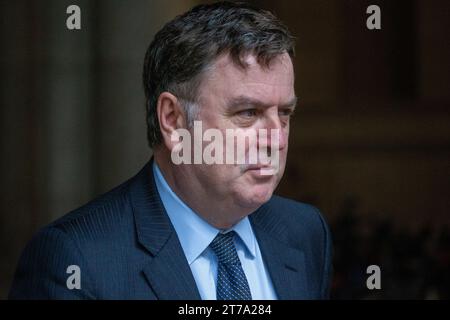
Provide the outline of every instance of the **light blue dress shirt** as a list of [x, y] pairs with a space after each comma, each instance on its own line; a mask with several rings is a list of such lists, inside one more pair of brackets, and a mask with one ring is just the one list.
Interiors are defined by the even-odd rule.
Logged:
[[[157, 189], [170, 220], [174, 227], [197, 285], [202, 300], [216, 300], [216, 284], [218, 264], [217, 258], [209, 245], [219, 232], [223, 232], [208, 223], [185, 204], [170, 188], [154, 160], [153, 169]], [[253, 300], [273, 300], [277, 299], [275, 291], [268, 272], [263, 262], [259, 246], [247, 216], [229, 230], [233, 230], [239, 235], [235, 239], [236, 249], [249, 285]]]

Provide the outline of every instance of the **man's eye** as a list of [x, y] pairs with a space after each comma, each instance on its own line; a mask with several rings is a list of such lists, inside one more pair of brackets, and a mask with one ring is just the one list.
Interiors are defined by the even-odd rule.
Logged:
[[282, 116], [291, 116], [293, 113], [294, 112], [290, 109], [281, 109], [283, 110], [279, 110], [279, 115]]
[[257, 113], [255, 109], [248, 109], [240, 111], [236, 114], [242, 117], [244, 117], [248, 118], [253, 117], [257, 115]]

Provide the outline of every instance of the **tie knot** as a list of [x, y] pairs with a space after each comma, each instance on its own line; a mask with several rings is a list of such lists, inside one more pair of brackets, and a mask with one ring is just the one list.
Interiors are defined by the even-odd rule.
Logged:
[[232, 265], [241, 264], [235, 248], [234, 241], [235, 231], [231, 231], [225, 234], [219, 233], [210, 244], [211, 249], [212, 249], [218, 258], [219, 262], [223, 263], [227, 265], [234, 264]]

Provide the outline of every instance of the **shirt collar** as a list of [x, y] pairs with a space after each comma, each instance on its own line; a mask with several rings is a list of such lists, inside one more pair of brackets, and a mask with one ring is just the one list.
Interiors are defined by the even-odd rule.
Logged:
[[166, 181], [155, 160], [153, 162], [153, 172], [158, 192], [171, 222], [174, 227], [180, 241], [181, 245], [189, 264], [193, 262], [202, 254], [219, 232], [227, 232], [233, 230], [238, 234], [240, 240], [252, 258], [256, 257], [256, 241], [248, 216], [228, 230], [224, 231], [216, 228], [211, 225], [197, 214], [182, 201], [172, 190]]

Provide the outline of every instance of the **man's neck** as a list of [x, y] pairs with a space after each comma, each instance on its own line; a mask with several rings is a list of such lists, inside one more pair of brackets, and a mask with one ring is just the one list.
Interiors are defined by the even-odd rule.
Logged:
[[[164, 151], [154, 151], [154, 160], [158, 166], [164, 178], [171, 189], [181, 200], [197, 214], [211, 225], [219, 229], [229, 229], [251, 213], [256, 209], [243, 208], [238, 206], [229, 199], [219, 201], [210, 197], [202, 198], [202, 196], [209, 193], [203, 188], [195, 177], [187, 177], [181, 168], [171, 163], [170, 155], [168, 156]], [[174, 177], [180, 177], [177, 179]]]

